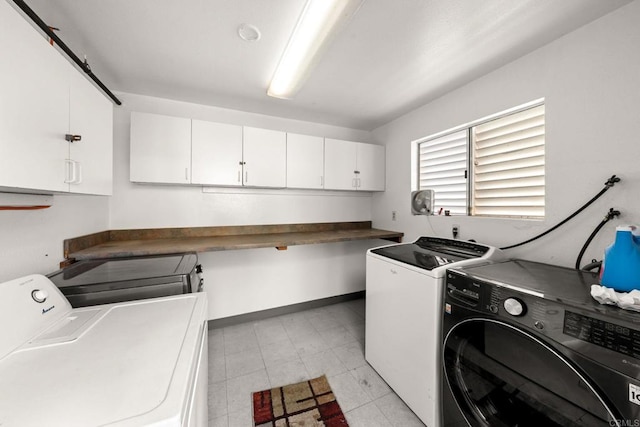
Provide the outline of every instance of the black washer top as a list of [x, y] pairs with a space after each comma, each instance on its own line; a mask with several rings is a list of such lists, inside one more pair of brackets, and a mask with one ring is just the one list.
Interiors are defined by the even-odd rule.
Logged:
[[615, 306], [601, 304], [591, 297], [590, 291], [593, 284], [599, 285], [599, 279], [598, 274], [591, 272], [542, 263], [518, 259], [485, 265], [458, 267], [451, 269], [455, 271], [460, 271], [477, 280], [495, 284], [499, 286], [504, 284], [544, 294], [544, 299], [557, 301], [590, 311], [597, 312], [636, 323], [640, 323], [640, 313], [621, 309]]
[[421, 237], [413, 243], [389, 246], [372, 250], [371, 252], [385, 257], [428, 270], [458, 261], [467, 259], [480, 257], [489, 251], [489, 247], [471, 242], [433, 237]]
[[499, 285], [504, 284], [544, 294], [545, 298], [567, 300], [579, 303], [585, 303], [591, 301], [590, 290], [590, 285], [599, 283], [598, 277], [596, 273], [542, 263], [518, 259], [512, 260], [491, 265], [471, 266], [455, 268], [455, 270], [464, 272], [477, 279], [495, 283]]
[[79, 291], [97, 290], [97, 285], [103, 285], [110, 288], [121, 288], [135, 287], [147, 282], [162, 283], [173, 281], [180, 276], [189, 275], [197, 263], [197, 254], [182, 254], [136, 257], [131, 257], [85, 260], [77, 262], [68, 267], [48, 275], [51, 281], [63, 291], [72, 288]]

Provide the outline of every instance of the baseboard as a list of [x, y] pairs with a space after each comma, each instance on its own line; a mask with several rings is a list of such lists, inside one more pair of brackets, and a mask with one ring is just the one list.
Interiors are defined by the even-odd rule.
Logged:
[[208, 320], [208, 329], [216, 329], [243, 323], [262, 320], [269, 318], [298, 312], [334, 304], [348, 301], [365, 297], [365, 290], [357, 292], [341, 295], [315, 300], [264, 310], [218, 319]]

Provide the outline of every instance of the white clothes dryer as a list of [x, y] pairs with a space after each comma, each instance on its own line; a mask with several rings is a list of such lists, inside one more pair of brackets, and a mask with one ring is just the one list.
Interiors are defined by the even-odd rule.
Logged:
[[439, 427], [441, 423], [441, 361], [442, 301], [446, 269], [455, 266], [473, 265], [507, 259], [498, 248], [471, 242], [433, 237], [421, 237], [413, 243], [392, 245], [371, 249], [367, 252], [366, 269], [366, 308], [365, 357], [368, 362], [422, 421], [429, 427]]
[[67, 300], [51, 281], [42, 275], [32, 275], [0, 284], [0, 322], [2, 330], [0, 337], [0, 423], [3, 427], [24, 426], [206, 426], [207, 418], [207, 301], [204, 292], [73, 309]]

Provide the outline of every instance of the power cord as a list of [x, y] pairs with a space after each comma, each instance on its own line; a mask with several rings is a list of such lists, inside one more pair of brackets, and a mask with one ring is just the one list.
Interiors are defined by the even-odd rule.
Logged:
[[569, 216], [562, 221], [551, 228], [540, 234], [532, 238], [517, 244], [512, 245], [499, 248], [505, 250], [510, 249], [521, 246], [536, 240], [550, 233], [572, 219], [589, 206], [605, 193], [608, 190], [615, 185], [615, 183], [619, 182], [622, 180], [614, 174], [604, 183], [605, 187], [597, 194], [590, 200], [577, 210]]

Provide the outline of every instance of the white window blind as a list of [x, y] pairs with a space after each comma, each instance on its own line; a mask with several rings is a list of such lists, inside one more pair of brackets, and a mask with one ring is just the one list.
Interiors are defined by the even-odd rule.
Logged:
[[508, 217], [521, 217], [538, 218], [545, 216], [545, 105], [541, 105], [472, 127], [471, 134], [473, 153], [472, 203], [471, 210], [472, 215]]
[[467, 180], [466, 173], [468, 165], [468, 130], [463, 130], [419, 143], [419, 189], [434, 189], [434, 210], [436, 214], [440, 209], [449, 210], [451, 214], [467, 215]]

